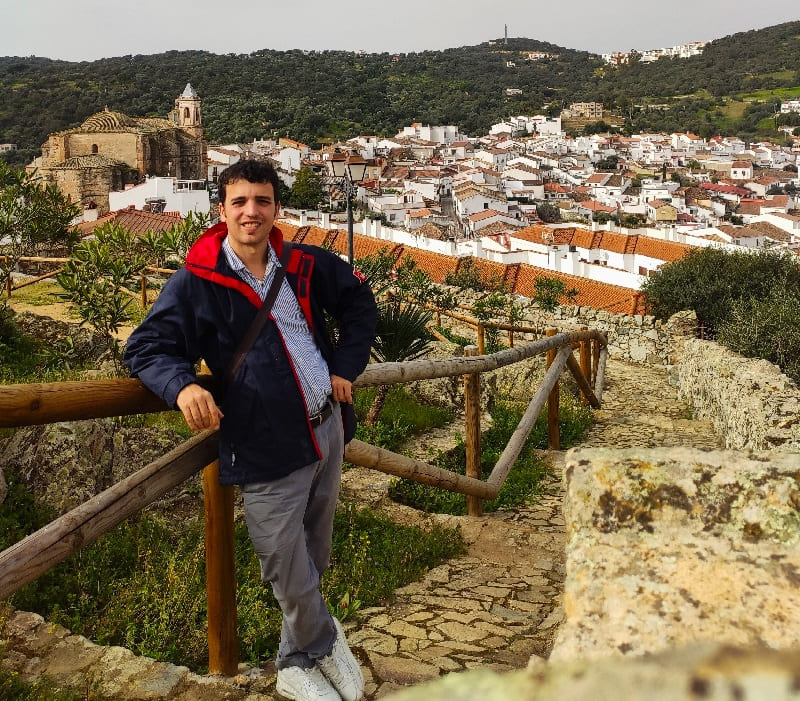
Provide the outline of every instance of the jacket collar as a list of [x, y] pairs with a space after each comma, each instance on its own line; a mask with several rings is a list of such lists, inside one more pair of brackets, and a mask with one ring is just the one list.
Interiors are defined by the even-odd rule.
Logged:
[[[185, 266], [189, 272], [209, 281], [238, 291], [243, 295], [257, 308], [262, 305], [262, 301], [255, 291], [231, 269], [221, 248], [223, 241], [227, 235], [227, 226], [224, 222], [220, 222], [203, 233], [187, 254]], [[269, 242], [279, 255], [283, 248], [283, 233], [274, 225], [269, 236]]]

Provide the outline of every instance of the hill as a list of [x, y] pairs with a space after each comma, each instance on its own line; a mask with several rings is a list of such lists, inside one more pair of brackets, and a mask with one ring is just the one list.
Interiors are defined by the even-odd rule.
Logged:
[[[626, 115], [629, 129], [663, 129], [757, 133], [764, 116], [771, 114], [775, 92], [750, 98], [745, 93], [755, 90], [800, 90], [800, 22], [793, 22], [733, 35], [710, 43], [702, 55], [686, 59], [663, 59], [651, 64], [635, 63], [617, 68], [607, 67], [597, 55], [530, 39], [488, 42], [475, 46], [407, 54], [362, 54], [338, 51], [259, 51], [248, 54], [218, 55], [201, 51], [172, 51], [160, 54], [127, 56], [77, 63], [38, 58], [0, 57], [0, 140], [37, 152], [49, 132], [75, 126], [105, 106], [136, 116], [163, 116], [188, 80], [203, 98], [205, 131], [210, 142], [246, 141], [282, 134], [310, 143], [365, 133], [392, 134], [411, 122], [458, 124], [464, 132], [478, 135], [509, 114], [557, 113], [572, 101], [598, 100]], [[751, 99], [744, 108], [730, 109], [731, 102]], [[761, 105], [761, 112], [752, 115], [751, 105]], [[523, 91], [508, 97], [507, 88]]]

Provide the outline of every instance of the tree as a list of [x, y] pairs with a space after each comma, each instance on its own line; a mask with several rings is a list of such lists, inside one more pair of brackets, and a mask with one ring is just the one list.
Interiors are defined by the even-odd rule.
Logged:
[[729, 317], [734, 301], [752, 298], [764, 299], [778, 289], [786, 290], [793, 294], [800, 294], [800, 267], [794, 257], [786, 253], [764, 250], [755, 253], [727, 251], [715, 248], [703, 248], [690, 251], [683, 258], [660, 267], [641, 287], [652, 314], [663, 320], [682, 310], [694, 310], [701, 324], [714, 331]]
[[579, 291], [574, 288], [568, 288], [564, 282], [556, 278], [548, 277], [539, 277], [534, 280], [534, 287], [533, 294], [531, 298], [532, 302], [544, 310], [550, 313], [554, 312], [559, 305], [565, 303], [574, 303]]
[[0, 259], [0, 289], [5, 287], [6, 282], [22, 257], [33, 255], [44, 246], [63, 245], [70, 247], [77, 241], [78, 235], [72, 231], [70, 224], [79, 212], [79, 208], [53, 184], [43, 185], [35, 173], [28, 173], [10, 168], [0, 159], [0, 255], [6, 257]]
[[298, 172], [295, 180], [291, 188], [290, 202], [294, 206], [303, 209], [313, 209], [317, 208], [324, 197], [321, 177], [309, 167], [303, 167]]
[[556, 206], [546, 202], [537, 204], [536, 209], [537, 214], [541, 221], [547, 223], [558, 223], [561, 219], [560, 209]]
[[765, 298], [750, 297], [733, 301], [728, 317], [719, 326], [718, 341], [735, 352], [748, 357], [763, 358], [777, 365], [796, 382], [800, 382], [800, 292], [790, 292], [784, 289], [775, 289]]
[[121, 347], [116, 335], [121, 326], [132, 321], [132, 305], [134, 295], [125, 287], [133, 284], [137, 276], [149, 262], [139, 251], [136, 237], [117, 223], [106, 223], [95, 230], [94, 237], [80, 243], [74, 251], [74, 258], [66, 263], [57, 279], [65, 291], [64, 296], [74, 303], [82, 319], [82, 324], [86, 324], [102, 337], [111, 353], [117, 372], [121, 371]]

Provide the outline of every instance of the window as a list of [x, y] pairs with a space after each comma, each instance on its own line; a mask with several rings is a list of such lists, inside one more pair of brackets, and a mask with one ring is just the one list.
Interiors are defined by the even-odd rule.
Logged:
[[96, 144], [92, 144], [91, 151], [92, 154], [98, 154], [98, 145]]

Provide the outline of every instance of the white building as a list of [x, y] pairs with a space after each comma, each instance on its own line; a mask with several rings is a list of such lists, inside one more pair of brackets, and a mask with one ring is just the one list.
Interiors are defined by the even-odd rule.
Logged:
[[113, 191], [109, 193], [109, 211], [125, 209], [132, 206], [140, 210], [148, 209], [152, 211], [167, 212], [178, 211], [183, 218], [190, 212], [206, 213], [210, 212], [210, 199], [205, 180], [180, 180], [164, 177], [150, 177], [140, 184], [121, 191]]

